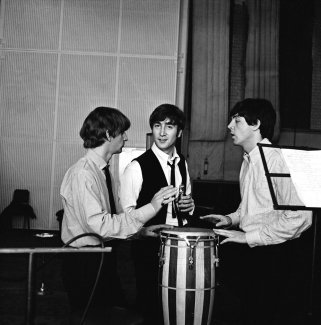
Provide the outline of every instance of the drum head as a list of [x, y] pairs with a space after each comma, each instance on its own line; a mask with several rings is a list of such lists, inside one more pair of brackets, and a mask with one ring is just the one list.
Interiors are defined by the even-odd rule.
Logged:
[[211, 236], [213, 237], [215, 235], [213, 231], [214, 230], [209, 229], [199, 228], [188, 227], [184, 227], [180, 228], [181, 227], [175, 227], [177, 228], [169, 229], [165, 229], [160, 232], [161, 235], [175, 235], [175, 237], [184, 238], [186, 238], [192, 236]]

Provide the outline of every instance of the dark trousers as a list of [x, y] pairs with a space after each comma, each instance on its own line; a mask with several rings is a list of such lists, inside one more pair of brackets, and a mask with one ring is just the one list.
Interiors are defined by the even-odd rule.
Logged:
[[149, 325], [161, 323], [160, 300], [159, 302], [158, 287], [159, 259], [158, 255], [160, 244], [160, 240], [155, 238], [147, 238], [145, 239], [132, 241], [132, 251], [135, 268], [137, 300], [137, 306], [142, 313], [145, 321], [144, 324]]
[[226, 244], [221, 246], [221, 270], [219, 271], [221, 284], [227, 291], [232, 292], [239, 298], [242, 323], [248, 325], [284, 325], [305, 324], [304, 319], [306, 316], [307, 302], [309, 283], [309, 261], [308, 250], [300, 246], [305, 243], [299, 239], [296, 239], [282, 244], [260, 247], [251, 248], [246, 245], [232, 244]]
[[[69, 299], [71, 312], [83, 311], [87, 304], [95, 282], [101, 259], [101, 253], [68, 253], [63, 256], [62, 272], [63, 282], [65, 288]], [[125, 306], [125, 301], [119, 277], [117, 273], [117, 263], [116, 259], [117, 249], [116, 244], [111, 253], [104, 253], [104, 262], [101, 270], [99, 282], [96, 287], [95, 293], [91, 304], [91, 308], [107, 308], [111, 306]]]

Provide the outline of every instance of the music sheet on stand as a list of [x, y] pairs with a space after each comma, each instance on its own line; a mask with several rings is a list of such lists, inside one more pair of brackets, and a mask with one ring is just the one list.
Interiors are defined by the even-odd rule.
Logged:
[[300, 198], [306, 207], [315, 207], [313, 208], [321, 207], [321, 150], [308, 150], [286, 149], [281, 149], [283, 155], [290, 172], [292, 181]]

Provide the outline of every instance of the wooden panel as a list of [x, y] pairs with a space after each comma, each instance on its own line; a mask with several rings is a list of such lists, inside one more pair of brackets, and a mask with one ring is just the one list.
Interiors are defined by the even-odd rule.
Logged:
[[229, 51], [229, 31], [230, 1], [220, 0], [200, 0], [193, 8], [193, 38], [192, 73], [193, 77], [192, 82], [192, 91], [191, 132], [190, 139], [196, 141], [223, 141], [225, 137], [228, 113], [228, 99]]

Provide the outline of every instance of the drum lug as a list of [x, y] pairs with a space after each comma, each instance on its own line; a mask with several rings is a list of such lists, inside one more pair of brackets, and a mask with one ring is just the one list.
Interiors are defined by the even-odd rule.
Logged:
[[165, 246], [166, 238], [164, 242], [161, 238], [161, 242], [160, 249], [158, 254], [159, 258], [159, 268], [163, 267], [163, 266], [165, 262], [164, 252], [165, 250]]
[[189, 256], [189, 269], [193, 269], [194, 260], [193, 256]]
[[161, 258], [159, 261], [159, 268], [162, 268], [165, 262], [165, 258]]
[[219, 241], [217, 241], [215, 245], [215, 251], [214, 262], [216, 267], [220, 266], [219, 265]]
[[194, 260], [193, 255], [193, 251], [195, 246], [191, 245], [190, 246], [190, 255], [188, 259], [189, 261], [189, 269], [193, 269]]

